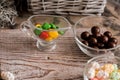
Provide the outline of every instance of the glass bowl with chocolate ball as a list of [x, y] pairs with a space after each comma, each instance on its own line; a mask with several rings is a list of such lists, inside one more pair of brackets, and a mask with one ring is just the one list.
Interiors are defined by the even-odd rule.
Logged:
[[119, 51], [120, 45], [120, 25], [118, 20], [114, 20], [113, 18], [110, 18], [102, 16], [88, 16], [83, 18], [82, 18], [77, 22], [76, 23], [73, 28], [74, 37], [76, 42], [78, 46], [81, 50], [83, 52], [89, 56], [94, 57], [102, 54], [106, 54], [110, 52], [115, 53], [118, 51]]

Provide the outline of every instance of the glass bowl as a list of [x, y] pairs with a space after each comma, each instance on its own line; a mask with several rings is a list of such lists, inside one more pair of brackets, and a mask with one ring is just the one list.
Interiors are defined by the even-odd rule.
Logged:
[[120, 80], [120, 57], [114, 56], [114, 55], [110, 53], [110, 55], [101, 55], [93, 58], [89, 60], [88, 61], [85, 66], [83, 73], [84, 77], [84, 80]]
[[[113, 52], [114, 53], [119, 50], [120, 44], [120, 24], [115, 23], [115, 20], [113, 18], [109, 18], [102, 16], [88, 16], [83, 18], [82, 18], [77, 22], [76, 23], [73, 28], [74, 37], [76, 42], [78, 46], [81, 50], [83, 52], [88, 55], [88, 56], [93, 57], [103, 54], [110, 52]], [[83, 44], [82, 40], [83, 41], [82, 37], [81, 39], [81, 34], [86, 31], [90, 33], [91, 36], [92, 32], [91, 34], [91, 28], [94, 26], [98, 26], [100, 29], [100, 34], [102, 34], [107, 31], [111, 32], [112, 33], [112, 37], [116, 38], [118, 41], [117, 45], [113, 48], [103, 48], [105, 49], [101, 48], [91, 47], [87, 45]], [[90, 42], [93, 42], [88, 39], [87, 40]], [[107, 46], [109, 43], [106, 43]]]
[[69, 23], [67, 19], [61, 16], [49, 15], [32, 15], [34, 16], [30, 16], [27, 20], [27, 21], [22, 22], [21, 25], [22, 30], [27, 34], [33, 38], [37, 40], [37, 41], [36, 45], [39, 50], [44, 51], [50, 51], [56, 48], [56, 40], [60, 37], [64, 35], [67, 30], [71, 28], [71, 24]]

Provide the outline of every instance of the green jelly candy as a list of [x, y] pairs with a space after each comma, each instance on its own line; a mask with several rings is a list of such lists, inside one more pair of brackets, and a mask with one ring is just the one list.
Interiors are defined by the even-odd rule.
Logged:
[[57, 32], [62, 35], [66, 32], [63, 31], [59, 31]]
[[56, 26], [56, 30], [57, 29], [60, 27]]
[[47, 30], [51, 28], [51, 25], [48, 23], [44, 23], [42, 26], [43, 29]]
[[120, 73], [117, 71], [113, 71], [110, 76], [110, 79], [113, 80], [120, 80]]
[[42, 30], [41, 28], [38, 29], [37, 27], [34, 31], [35, 35], [41, 35], [39, 34], [43, 31]]
[[118, 71], [118, 67], [117, 64], [113, 64], [115, 72], [117, 69]]
[[51, 23], [50, 26], [51, 24], [51, 29], [56, 29], [56, 25], [55, 25]]

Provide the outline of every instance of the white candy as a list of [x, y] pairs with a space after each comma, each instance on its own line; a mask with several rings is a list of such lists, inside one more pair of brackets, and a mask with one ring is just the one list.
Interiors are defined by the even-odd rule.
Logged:
[[14, 75], [12, 73], [3, 71], [1, 73], [1, 78], [5, 80], [14, 80]]
[[96, 69], [100, 68], [100, 64], [97, 62], [92, 62], [90, 66], [92, 68]]
[[105, 79], [109, 77], [109, 74], [106, 72], [102, 70], [100, 70], [99, 72], [98, 70], [97, 76], [96, 74], [97, 78], [104, 78]]
[[95, 69], [91, 68], [90, 68], [87, 73], [87, 77], [90, 78], [94, 78], [95, 76]]

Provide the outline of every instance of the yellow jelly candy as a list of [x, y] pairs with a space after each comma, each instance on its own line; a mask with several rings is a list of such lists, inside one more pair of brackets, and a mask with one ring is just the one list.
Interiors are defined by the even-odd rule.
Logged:
[[110, 72], [114, 71], [114, 65], [112, 64], [105, 64], [102, 68], [102, 70], [107, 71], [105, 72], [112, 73]]
[[57, 31], [49, 31], [48, 33], [50, 37], [52, 37], [54, 39], [58, 38], [59, 35]]
[[48, 41], [52, 41], [54, 39], [51, 37], [49, 37], [44, 40]]
[[41, 26], [41, 24], [36, 24], [35, 26], [38, 28], [42, 27]]
[[99, 69], [95, 69], [95, 74], [96, 76], [99, 71]]

